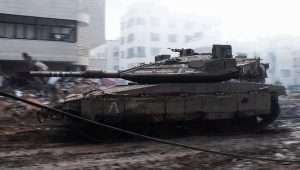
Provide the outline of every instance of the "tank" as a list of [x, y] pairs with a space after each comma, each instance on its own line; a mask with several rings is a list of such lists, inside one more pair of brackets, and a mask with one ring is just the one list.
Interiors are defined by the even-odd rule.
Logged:
[[278, 99], [279, 95], [285, 95], [285, 91], [284, 87], [264, 83], [267, 75], [268, 64], [261, 63], [261, 59], [257, 58], [249, 59], [244, 56], [237, 56], [233, 57], [232, 50], [230, 45], [213, 45], [212, 52], [208, 53], [197, 53], [190, 49], [171, 49], [172, 51], [180, 53], [178, 57], [172, 57], [169, 55], [160, 55], [155, 57], [155, 63], [144, 64], [116, 73], [107, 73], [99, 71], [67, 72], [30, 72], [31, 76], [53, 77], [73, 77], [96, 78], [122, 78], [132, 82], [127, 85], [118, 86], [104, 90], [93, 91], [68, 98], [63, 102], [56, 105], [56, 108], [93, 120], [126, 129], [133, 129], [137, 127], [144, 129], [158, 125], [170, 125], [199, 126], [213, 124], [218, 125], [220, 124], [215, 122], [226, 122], [233, 125], [245, 126], [255, 129], [260, 129], [265, 127], [274, 121], [278, 117], [280, 110]]

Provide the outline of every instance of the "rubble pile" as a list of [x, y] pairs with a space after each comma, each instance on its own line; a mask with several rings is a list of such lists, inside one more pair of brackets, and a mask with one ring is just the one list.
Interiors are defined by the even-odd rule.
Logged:
[[[1, 90], [6, 92], [23, 98], [37, 103], [44, 104], [56, 103], [65, 99], [69, 95], [85, 93], [103, 88], [105, 88], [98, 83], [93, 80], [85, 79], [77, 79], [71, 78], [73, 79], [66, 79], [57, 81], [54, 86], [50, 87], [51, 88], [46, 87], [42, 90], [33, 88], [30, 86], [21, 86], [12, 88], [8, 86], [6, 87], [2, 87]], [[20, 102], [9, 99], [0, 96], [0, 122], [9, 122], [14, 121], [14, 122], [23, 124], [27, 122], [28, 123], [32, 123], [32, 120], [36, 121], [36, 114], [37, 108], [24, 104]]]
[[[52, 121], [49, 119], [45, 122], [41, 122], [41, 117], [38, 113], [39, 109], [30, 105], [25, 104], [21, 102], [13, 100], [0, 96], [0, 145], [6, 141], [13, 142], [25, 142], [31, 141], [33, 144], [47, 141], [52, 140], [60, 140], [64, 141], [72, 136], [73, 136], [64, 125], [64, 121]], [[14, 95], [40, 104], [51, 105], [64, 100], [67, 96], [77, 94], [86, 93], [106, 87], [96, 81], [87, 79], [73, 79], [65, 79], [56, 81], [54, 85], [46, 85], [41, 89], [31, 85], [22, 85], [4, 86], [0, 87], [0, 90]]]

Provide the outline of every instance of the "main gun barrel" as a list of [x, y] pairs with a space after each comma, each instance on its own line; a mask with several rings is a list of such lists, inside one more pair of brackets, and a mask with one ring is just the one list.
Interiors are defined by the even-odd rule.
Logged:
[[112, 73], [108, 73], [100, 71], [82, 71], [74, 72], [42, 71], [31, 71], [29, 76], [40, 77], [67, 77], [90, 78], [120, 78], [131, 81], [139, 83], [151, 84], [156, 83], [180, 83], [203, 82], [215, 82], [227, 80], [234, 77], [237, 77], [237, 69], [230, 69], [220, 73], [183, 73], [156, 73], [158, 74], [145, 72], [143, 73], [134, 73], [126, 72]]
[[118, 73], [107, 73], [100, 71], [84, 71], [68, 72], [50, 71], [30, 71], [30, 73], [28, 73], [32, 76], [41, 77], [72, 77], [89, 78], [120, 78], [120, 74]]

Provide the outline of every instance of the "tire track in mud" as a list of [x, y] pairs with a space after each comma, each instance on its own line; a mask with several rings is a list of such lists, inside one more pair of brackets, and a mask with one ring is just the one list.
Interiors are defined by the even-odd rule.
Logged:
[[197, 152], [189, 152], [185, 150], [173, 150], [162, 152], [159, 150], [151, 148], [134, 150], [134, 147], [129, 150], [127, 146], [125, 145], [126, 148], [113, 147], [110, 149], [104, 149], [97, 146], [74, 147], [70, 146], [64, 148], [52, 149], [38, 149], [19, 151], [14, 151], [6, 153], [0, 154], [0, 162], [5, 162], [5, 164], [1, 164], [0, 167], [7, 169], [31, 169], [50, 168], [73, 169], [80, 168], [84, 169], [94, 167], [101, 167], [101, 169], [107, 167], [107, 169], [118, 168], [127, 168], [132, 165], [143, 164], [147, 164], [152, 165], [151, 161], [152, 162], [157, 162], [172, 158], [175, 158], [187, 156]]

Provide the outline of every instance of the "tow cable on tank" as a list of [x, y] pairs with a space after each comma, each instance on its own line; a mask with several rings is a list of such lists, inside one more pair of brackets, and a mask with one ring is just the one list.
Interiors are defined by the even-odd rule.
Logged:
[[257, 157], [238, 154], [229, 153], [227, 152], [223, 152], [205, 149], [176, 142], [168, 140], [158, 138], [145, 135], [131, 131], [112, 126], [99, 122], [82, 117], [54, 108], [44, 105], [27, 100], [7, 93], [3, 92], [0, 91], [0, 96], [6, 97], [17, 101], [20, 101], [27, 104], [53, 112], [72, 118], [90, 123], [98, 126], [104, 128], [110, 129], [116, 131], [133, 136], [163, 144], [171, 145], [174, 146], [193, 150], [203, 152], [219, 155], [221, 155], [234, 158], [242, 159], [255, 160], [272, 162], [281, 163], [295, 163], [300, 164], [300, 160], [275, 159], [270, 158], [266, 157]]

